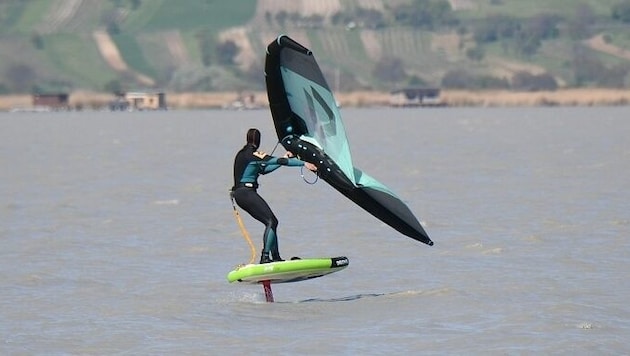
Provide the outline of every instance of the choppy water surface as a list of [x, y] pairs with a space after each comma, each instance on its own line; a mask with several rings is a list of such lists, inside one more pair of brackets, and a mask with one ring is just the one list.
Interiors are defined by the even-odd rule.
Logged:
[[[299, 168], [284, 168], [261, 179], [261, 190], [280, 219], [279, 239], [284, 257], [347, 255], [351, 265], [342, 272], [307, 282], [273, 286], [277, 303], [267, 304], [259, 286], [229, 285], [224, 277], [232, 267], [249, 259], [249, 249], [236, 224], [227, 191], [231, 183], [233, 153], [243, 144], [246, 129], [255, 125], [263, 131], [263, 148], [271, 152], [275, 143], [269, 112], [177, 111], [154, 113], [0, 113], [0, 321], [0, 353], [5, 354], [366, 354], [420, 353], [487, 354], [616, 354], [629, 352], [630, 238], [630, 108], [410, 109], [342, 110], [356, 165], [391, 187], [418, 214], [435, 243], [432, 248], [400, 235], [351, 203], [321, 181], [313, 185], [303, 183]], [[262, 227], [244, 214], [245, 223], [260, 249]]]

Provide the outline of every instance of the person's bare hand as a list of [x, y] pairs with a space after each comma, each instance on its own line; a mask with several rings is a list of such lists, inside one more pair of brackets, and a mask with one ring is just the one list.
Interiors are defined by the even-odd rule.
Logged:
[[316, 172], [317, 170], [317, 166], [311, 163], [307, 162], [305, 162], [305, 167], [311, 171]]

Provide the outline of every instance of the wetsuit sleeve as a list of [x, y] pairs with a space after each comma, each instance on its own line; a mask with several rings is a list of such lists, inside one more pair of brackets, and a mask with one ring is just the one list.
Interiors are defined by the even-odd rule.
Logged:
[[289, 158], [284, 157], [280, 158], [277, 158], [278, 164], [282, 165], [291, 166], [304, 166], [305, 162], [296, 158], [293, 157]]
[[281, 166], [285, 165], [286, 166], [304, 166], [305, 162], [300, 160], [296, 158], [276, 157], [269, 157], [264, 160], [261, 165], [262, 171], [261, 169], [261, 174], [266, 174], [271, 172], [277, 169]]

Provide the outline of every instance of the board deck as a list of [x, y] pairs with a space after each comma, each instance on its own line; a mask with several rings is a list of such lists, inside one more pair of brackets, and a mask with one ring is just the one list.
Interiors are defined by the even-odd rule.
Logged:
[[349, 259], [343, 255], [339, 257], [311, 258], [290, 260], [263, 264], [249, 264], [238, 267], [228, 273], [227, 278], [230, 283], [237, 282], [254, 283], [252, 284], [260, 283], [264, 281], [270, 281], [270, 283], [286, 283], [302, 281], [319, 277], [342, 270], [349, 265]]

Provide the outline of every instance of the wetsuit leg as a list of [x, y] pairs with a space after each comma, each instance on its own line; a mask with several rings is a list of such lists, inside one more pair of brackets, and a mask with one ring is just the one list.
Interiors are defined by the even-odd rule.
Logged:
[[270, 252], [273, 255], [274, 259], [279, 258], [278, 245], [276, 233], [278, 222], [276, 217], [267, 203], [255, 190], [246, 188], [239, 188], [234, 191], [234, 197], [238, 205], [247, 212], [255, 219], [259, 221], [265, 225], [265, 229], [263, 237], [263, 254], [269, 255]]

